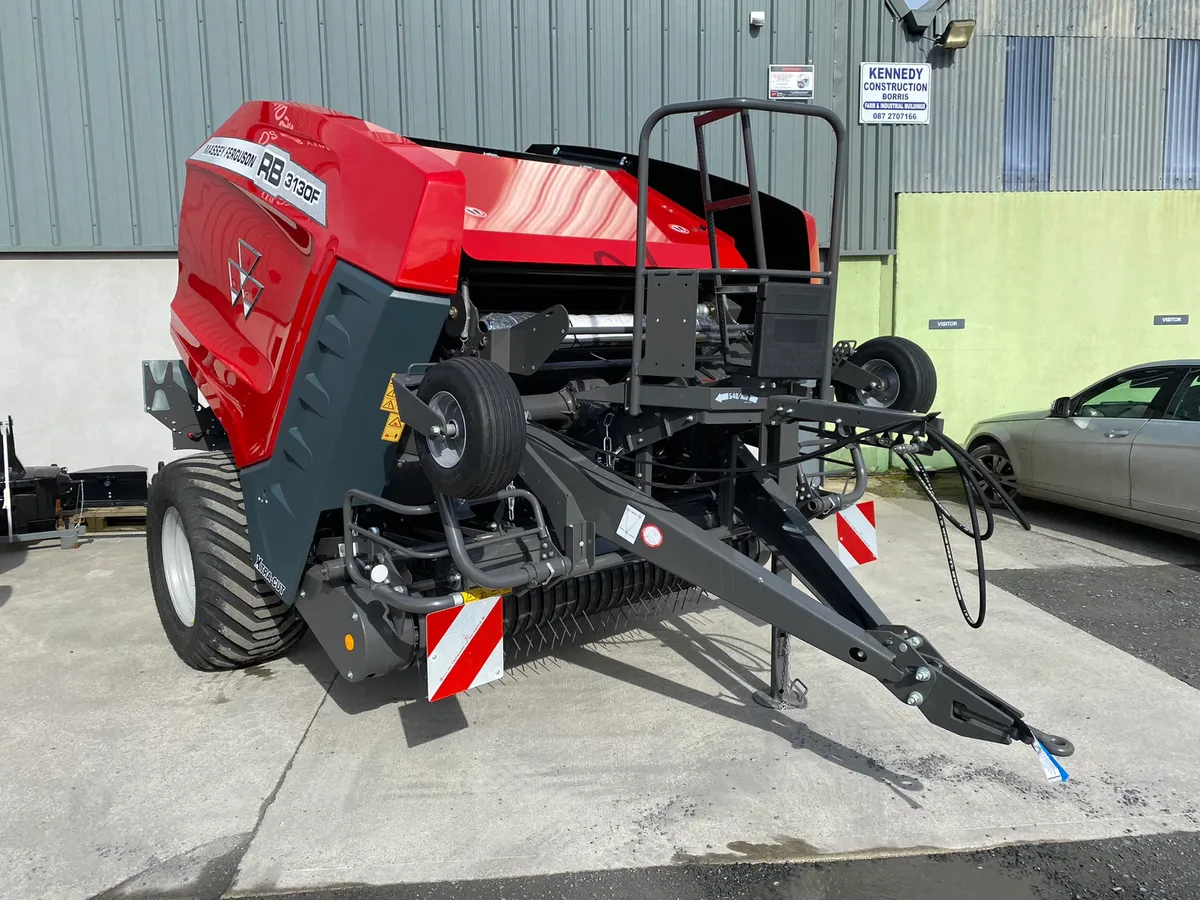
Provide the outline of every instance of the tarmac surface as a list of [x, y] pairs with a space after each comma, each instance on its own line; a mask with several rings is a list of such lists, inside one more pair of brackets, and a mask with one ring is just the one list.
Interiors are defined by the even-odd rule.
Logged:
[[398, 886], [348, 886], [313, 892], [261, 895], [254, 900], [480, 900], [498, 897], [514, 900], [641, 898], [645, 900], [740, 898], [771, 900], [914, 900], [1054, 900], [1061, 897], [1094, 900], [1128, 897], [1140, 900], [1178, 900], [1200, 896], [1200, 875], [1193, 861], [1200, 850], [1200, 835], [1171, 834], [1063, 844], [1017, 845], [967, 853], [905, 856], [832, 862], [743, 864], [714, 866], [690, 865], [482, 881]]
[[[1049, 506], [1030, 507], [1038, 528], [1027, 534], [1003, 519], [988, 546], [990, 618], [978, 633], [965, 628], [951, 593], [937, 530], [927, 503], [903, 498], [879, 502], [880, 561], [856, 572], [891, 618], [921, 630], [951, 663], [1025, 710], [1031, 723], [1075, 741], [1067, 784], [1048, 784], [1028, 747], [980, 744], [938, 730], [868, 677], [796, 641], [792, 669], [811, 688], [807, 709], [774, 714], [749, 700], [767, 678], [766, 627], [731, 608], [712, 604], [544, 657], [469, 695], [429, 705], [416, 670], [356, 686], [340, 681], [311, 638], [284, 660], [241, 672], [202, 675], [183, 667], [164, 640], [151, 600], [141, 539], [103, 539], [71, 552], [48, 548], [0, 555], [0, 679], [5, 695], [0, 755], [0, 894], [15, 898], [287, 896], [336, 897], [914, 897], [994, 897], [1200, 897], [1193, 859], [1200, 829], [1200, 712], [1194, 637], [1200, 543]], [[959, 572], [975, 559], [962, 539]], [[975, 582], [963, 572], [969, 604]]]

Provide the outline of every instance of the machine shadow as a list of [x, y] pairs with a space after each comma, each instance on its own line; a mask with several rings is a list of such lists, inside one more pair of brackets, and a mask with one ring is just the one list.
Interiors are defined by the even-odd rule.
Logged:
[[645, 628], [666, 646], [719, 684], [730, 693], [716, 696], [645, 670], [586, 646], [566, 648], [560, 655], [563, 660], [696, 708], [704, 712], [717, 714], [743, 725], [757, 727], [790, 743], [794, 749], [808, 751], [853, 773], [871, 778], [889, 789], [914, 810], [923, 807], [906, 792], [923, 792], [924, 785], [915, 777], [890, 770], [879, 761], [843, 745], [782, 712], [761, 706], [752, 700], [753, 690], [769, 687], [764, 678], [770, 671], [764, 660], [752, 654], [742, 654], [744, 659], [735, 659], [720, 639], [700, 632], [684, 619], [674, 619]]
[[[475, 690], [501, 691], [518, 680], [550, 675], [563, 664], [574, 665], [766, 732], [816, 756], [887, 787], [913, 809], [923, 808], [910, 794], [925, 790], [916, 777], [889, 769], [878, 760], [846, 746], [779, 711], [760, 706], [751, 699], [754, 690], [768, 688], [769, 667], [762, 648], [698, 630], [687, 616], [710, 611], [721, 604], [705, 598], [658, 618], [616, 617], [612, 622], [511, 654], [503, 680]], [[408, 669], [354, 684], [337, 677], [330, 661], [310, 634], [288, 658], [306, 666], [316, 680], [328, 687], [330, 699], [346, 714], [357, 715], [395, 704], [406, 744], [410, 749], [470, 727], [457, 696], [433, 703], [427, 702], [424, 665], [419, 663]], [[724, 693], [713, 695], [618, 659], [603, 649], [630, 642], [657, 641], [718, 684]]]

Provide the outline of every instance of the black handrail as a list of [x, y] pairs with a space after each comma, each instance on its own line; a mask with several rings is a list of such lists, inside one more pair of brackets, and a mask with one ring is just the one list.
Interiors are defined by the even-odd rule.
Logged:
[[[744, 113], [751, 110], [798, 115], [824, 119], [833, 130], [836, 148], [829, 249], [826, 267], [832, 294], [829, 314], [831, 322], [834, 316], [843, 214], [847, 156], [845, 126], [835, 112], [820, 106], [749, 98], [728, 98], [716, 100], [686, 102], [663, 105], [647, 118], [640, 132], [638, 158], [637, 234], [636, 243], [632, 360], [626, 407], [631, 415], [640, 415], [641, 363], [644, 339], [645, 287], [649, 175], [649, 147], [652, 134], [658, 123], [669, 116], [692, 113], [701, 114], [703, 125], [742, 110], [743, 139], [746, 148], [752, 152], [749, 136], [749, 117]], [[747, 181], [750, 194], [757, 269], [745, 270], [745, 274], [765, 273], [763, 241], [756, 172], [753, 157], [747, 157]], [[832, 399], [832, 346], [826, 349], [821, 389], [824, 399]], [[773, 270], [783, 276], [801, 274], [787, 270]], [[714, 268], [713, 273], [725, 271]]]

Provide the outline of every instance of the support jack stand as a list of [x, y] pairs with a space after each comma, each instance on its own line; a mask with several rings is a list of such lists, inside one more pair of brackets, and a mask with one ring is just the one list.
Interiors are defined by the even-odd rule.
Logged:
[[768, 691], [756, 690], [752, 695], [755, 702], [762, 706], [776, 710], [801, 709], [807, 706], [807, 686], [798, 678], [789, 680], [789, 635], [772, 625], [771, 636], [771, 683]]

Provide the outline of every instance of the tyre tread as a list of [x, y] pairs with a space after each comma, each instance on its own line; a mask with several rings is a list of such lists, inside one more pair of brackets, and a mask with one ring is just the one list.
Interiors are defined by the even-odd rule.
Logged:
[[[148, 518], [148, 556], [156, 602], [165, 628], [178, 655], [192, 668], [208, 671], [241, 668], [269, 661], [287, 652], [307, 630], [298, 613], [259, 579], [252, 566], [246, 515], [238, 471], [228, 453], [199, 453], [168, 464], [155, 476]], [[196, 586], [196, 617], [191, 629], [179, 622], [172, 607], [161, 571], [161, 561], [152, 547], [161, 529], [161, 516], [169, 504], [178, 507], [191, 543]]]

